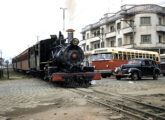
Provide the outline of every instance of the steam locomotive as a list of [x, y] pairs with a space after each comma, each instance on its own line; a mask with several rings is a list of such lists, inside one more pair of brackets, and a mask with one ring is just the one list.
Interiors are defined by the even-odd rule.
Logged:
[[[93, 68], [94, 67], [84, 66], [82, 64], [84, 58], [84, 54], [82, 50], [78, 45], [79, 44], [79, 40], [78, 39], [73, 37], [73, 33], [74, 31], [73, 29], [69, 29], [70, 30], [67, 30], [68, 34], [68, 38], [64, 40], [64, 37], [61, 32], [59, 32], [59, 36], [55, 35], [51, 35], [51, 38], [49, 39], [39, 41], [38, 43], [31, 47], [27, 49], [23, 52], [14, 58], [12, 59], [13, 67], [14, 70], [24, 72], [41, 76], [44, 80], [47, 80], [51, 82], [56, 82], [66, 86], [72, 87], [81, 86], [86, 87], [90, 86], [90, 82], [93, 80], [99, 80], [101, 79], [101, 75], [99, 73], [95, 73]], [[65, 41], [68, 40], [68, 42]]]

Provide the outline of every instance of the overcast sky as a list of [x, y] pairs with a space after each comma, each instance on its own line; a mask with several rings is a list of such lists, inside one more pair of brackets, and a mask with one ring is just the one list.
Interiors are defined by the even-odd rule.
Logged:
[[39, 40], [41, 40], [49, 37], [50, 34], [58, 34], [58, 31], [63, 30], [62, 12], [61, 7], [67, 8], [66, 12], [65, 29], [71, 28], [75, 29], [75, 37], [78, 37], [78, 39], [81, 39], [81, 34], [80, 36], [81, 29], [87, 25], [98, 21], [104, 14], [108, 12], [112, 13], [116, 12], [120, 10], [120, 6], [126, 4], [161, 4], [165, 3], [165, 0], [108, 0], [0, 0], [0, 50], [3, 52], [2, 56], [6, 59], [10, 59], [22, 52], [24, 50], [33, 45], [37, 42], [37, 36], [39, 36]]

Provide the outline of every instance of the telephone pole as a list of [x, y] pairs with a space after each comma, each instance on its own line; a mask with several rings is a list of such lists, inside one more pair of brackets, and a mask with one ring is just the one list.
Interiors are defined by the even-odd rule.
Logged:
[[68, 8], [61, 8], [59, 9], [63, 10], [63, 32], [65, 32], [65, 10]]

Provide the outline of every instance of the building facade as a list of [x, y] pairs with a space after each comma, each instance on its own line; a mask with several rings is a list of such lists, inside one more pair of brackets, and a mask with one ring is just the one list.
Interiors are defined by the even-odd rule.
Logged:
[[138, 49], [156, 51], [160, 53], [161, 54], [165, 53], [165, 7], [163, 7], [153, 4], [146, 4], [142, 5], [126, 5], [122, 6], [120, 11], [119, 11], [113, 15], [108, 13], [96, 23], [91, 24], [86, 26], [82, 29], [82, 38], [83, 38], [80, 42], [80, 44], [84, 51], [86, 56], [87, 55], [91, 53], [89, 52], [94, 49], [108, 47], [120, 47], [125, 48]]

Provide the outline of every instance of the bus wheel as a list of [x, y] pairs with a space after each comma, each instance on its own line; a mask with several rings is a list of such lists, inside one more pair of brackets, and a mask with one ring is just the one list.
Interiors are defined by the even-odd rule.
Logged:
[[102, 78], [106, 78], [107, 76], [108, 75], [102, 74], [101, 73]]
[[117, 81], [118, 80], [121, 80], [121, 77], [120, 76], [116, 76]]
[[133, 80], [138, 80], [139, 78], [139, 76], [137, 72], [133, 72], [135, 73], [132, 73], [131, 78]]

